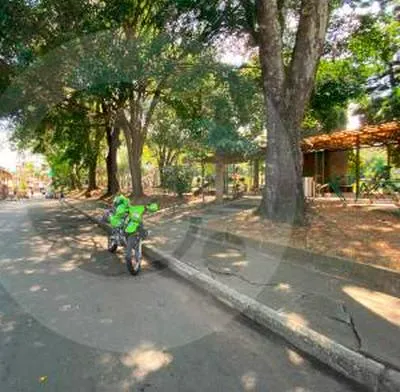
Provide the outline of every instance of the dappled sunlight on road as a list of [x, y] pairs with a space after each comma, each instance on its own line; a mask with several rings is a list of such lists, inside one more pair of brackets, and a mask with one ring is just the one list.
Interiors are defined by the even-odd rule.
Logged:
[[274, 291], [279, 291], [288, 293], [292, 292], [292, 289], [290, 284], [286, 283], [279, 283], [274, 289]]
[[386, 294], [355, 286], [348, 285], [342, 288], [343, 292], [372, 312], [389, 322], [397, 326], [400, 326], [400, 299]]
[[247, 371], [241, 378], [241, 382], [245, 392], [252, 392], [256, 390], [257, 384], [257, 377], [256, 373], [252, 371]]
[[307, 326], [309, 325], [309, 321], [305, 319], [303, 315], [293, 312], [289, 312], [291, 313], [285, 313], [285, 315], [289, 323], [295, 323]]
[[14, 321], [5, 321], [4, 322], [3, 317], [0, 313], [0, 331], [3, 333], [8, 333], [13, 332], [16, 326], [16, 322]]
[[73, 260], [66, 262], [62, 264], [62, 265], [59, 269], [60, 271], [65, 272], [70, 272], [77, 269], [83, 263], [80, 263], [74, 260]]
[[297, 366], [299, 366], [303, 365], [305, 361], [303, 357], [297, 352], [293, 350], [288, 348], [289, 349], [286, 349], [288, 355], [289, 361], [293, 364]]
[[239, 257], [241, 256], [241, 252], [237, 250], [229, 249], [227, 249], [223, 251], [225, 252], [215, 253], [213, 253], [213, 257], [225, 259], [233, 257]]
[[233, 262], [232, 264], [233, 266], [242, 267], [248, 266], [249, 262], [248, 264], [248, 261], [236, 261], [238, 262]]
[[173, 360], [173, 356], [164, 350], [155, 348], [152, 344], [144, 344], [139, 347], [131, 352], [126, 354], [121, 357], [121, 361], [123, 365], [129, 368], [133, 368], [133, 375], [138, 381], [142, 381], [144, 379], [150, 374], [159, 370], [169, 365]]

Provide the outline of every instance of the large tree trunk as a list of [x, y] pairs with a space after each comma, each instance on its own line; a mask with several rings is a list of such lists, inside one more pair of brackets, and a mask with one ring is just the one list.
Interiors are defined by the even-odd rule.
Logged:
[[259, 174], [260, 170], [260, 166], [259, 163], [260, 163], [259, 159], [255, 159], [253, 164], [253, 168], [254, 172], [253, 175], [253, 188], [254, 190], [258, 190], [260, 185], [260, 178]]
[[160, 146], [158, 149], [158, 154], [157, 160], [159, 175], [159, 185], [161, 188], [165, 188], [163, 170], [164, 172], [165, 164], [165, 160], [166, 162], [165, 155], [165, 150], [164, 146]]
[[97, 163], [100, 149], [100, 145], [101, 141], [104, 136], [104, 129], [99, 127], [95, 129], [94, 138], [91, 142], [91, 148], [90, 155], [88, 159], [88, 187], [87, 191], [88, 193], [98, 188], [97, 185]]
[[215, 183], [216, 187], [216, 200], [219, 204], [223, 202], [224, 190], [224, 169], [225, 167], [223, 162], [219, 160], [217, 160], [216, 165], [216, 179]]
[[132, 195], [137, 197], [141, 197], [145, 193], [143, 192], [142, 175], [142, 164], [143, 144], [143, 140], [138, 140], [132, 147], [132, 165], [131, 169], [132, 183]]
[[70, 181], [71, 187], [73, 190], [77, 189], [77, 184], [76, 177], [74, 172], [72, 172], [71, 175]]
[[120, 129], [115, 127], [107, 126], [106, 129], [108, 149], [108, 154], [106, 159], [107, 173], [107, 195], [113, 195], [117, 194], [120, 190], [120, 186], [117, 175], [118, 169], [117, 157], [119, 142]]
[[165, 166], [163, 162], [159, 161], [158, 162], [159, 180], [159, 184], [160, 188], [164, 189], [165, 187], [164, 175], [163, 173]]
[[162, 79], [159, 83], [151, 99], [149, 109], [144, 111], [145, 101], [150, 97], [146, 97], [145, 86], [137, 91], [134, 98], [129, 101], [129, 117], [126, 112], [122, 111], [118, 117], [118, 120], [123, 128], [128, 150], [129, 163], [132, 183], [132, 196], [137, 197], [143, 196], [142, 171], [141, 164], [144, 144], [146, 140], [147, 134], [154, 111], [159, 101], [161, 92], [166, 79]]
[[87, 192], [90, 192], [96, 189], [97, 189], [96, 173], [97, 167], [97, 158], [96, 160], [92, 160], [88, 166], [88, 187]]
[[304, 217], [304, 197], [302, 181], [302, 153], [299, 141], [299, 133], [297, 128], [283, 125], [282, 120], [275, 110], [271, 108], [268, 111], [268, 123], [266, 166], [265, 171], [266, 182], [261, 209], [269, 219], [291, 223], [302, 224]]
[[81, 167], [77, 166], [79, 165], [74, 165], [74, 167], [72, 173], [71, 180], [73, 189], [82, 189], [81, 172]]
[[129, 167], [131, 176], [132, 188], [132, 197], [139, 197], [143, 196], [142, 176], [141, 167], [141, 162], [143, 150], [144, 141], [141, 133], [136, 130], [127, 127], [123, 129], [126, 141], [128, 153]]
[[290, 64], [285, 68], [283, 57], [282, 30], [279, 5], [276, 0], [258, 0], [257, 5], [257, 17], [259, 25], [259, 49], [263, 80], [267, 125], [266, 187], [260, 209], [271, 220], [300, 224], [304, 223], [304, 196], [302, 180], [302, 169], [303, 161], [300, 146], [300, 127], [314, 82], [318, 62], [321, 55], [327, 27], [329, 12], [329, 0], [302, 0], [299, 24], [295, 45]]
[[163, 170], [167, 167], [172, 166], [176, 160], [178, 155], [178, 151], [171, 149], [168, 148], [164, 146], [160, 146], [160, 148], [158, 152], [158, 157], [157, 161], [158, 165], [160, 180], [160, 187], [164, 189]]

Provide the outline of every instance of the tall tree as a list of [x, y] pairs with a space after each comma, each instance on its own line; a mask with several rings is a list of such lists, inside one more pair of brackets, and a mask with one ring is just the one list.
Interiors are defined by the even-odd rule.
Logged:
[[[214, 0], [211, 5], [209, 1], [195, 14], [204, 21], [205, 26], [203, 32], [211, 42], [216, 35], [247, 32], [254, 44], [258, 47], [262, 73], [266, 116], [268, 145], [266, 158], [266, 188], [261, 205], [261, 211], [274, 220], [302, 223], [304, 219], [304, 199], [302, 179], [302, 153], [300, 147], [300, 128], [314, 83], [319, 60], [323, 52], [329, 17], [330, 9], [328, 0], [243, 0], [236, 2], [226, 2]], [[187, 9], [189, 0], [181, 0], [179, 4]]]
[[263, 196], [261, 208], [270, 219], [291, 222], [302, 223], [304, 218], [304, 198], [302, 178], [302, 152], [300, 146], [301, 135], [300, 128], [314, 83], [318, 62], [322, 53], [325, 36], [328, 25], [329, 5], [327, 0], [305, 0], [301, 1], [300, 16], [296, 39], [290, 63], [285, 67], [282, 52], [283, 48], [282, 37], [283, 26], [279, 23], [280, 7], [282, 3], [275, 0], [258, 0], [257, 5], [257, 18], [259, 26], [259, 49], [263, 76], [265, 101], [267, 116], [266, 190]]
[[[165, 62], [165, 52], [171, 48], [171, 41], [166, 43], [165, 38], [157, 37], [166, 25], [169, 1], [164, 0], [150, 1], [114, 0], [107, 3], [102, 13], [108, 20], [111, 14], [112, 23], [120, 32], [120, 39], [119, 43], [125, 50], [121, 52], [120, 71], [125, 75], [130, 74], [129, 78], [124, 80], [129, 90], [126, 101], [120, 108], [118, 119], [118, 125], [122, 128], [125, 138], [128, 151], [129, 164], [132, 182], [132, 195], [141, 197], [143, 193], [142, 176], [142, 158], [143, 150], [154, 111], [159, 101], [160, 96], [169, 73], [162, 67]], [[126, 62], [132, 59], [134, 63]]]
[[159, 172], [160, 184], [163, 188], [163, 172], [165, 167], [173, 165], [177, 160], [181, 152], [188, 147], [189, 137], [189, 133], [182, 121], [178, 118], [174, 108], [162, 102], [155, 111], [153, 124], [150, 129], [148, 142], [150, 147], [154, 152], [157, 161]]

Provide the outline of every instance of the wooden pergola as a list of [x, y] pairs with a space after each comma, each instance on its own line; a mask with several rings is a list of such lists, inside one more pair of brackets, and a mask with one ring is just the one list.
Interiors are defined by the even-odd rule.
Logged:
[[[334, 132], [330, 134], [325, 134], [307, 138], [302, 141], [302, 149], [305, 153], [309, 152], [328, 151], [337, 151], [356, 150], [356, 200], [360, 195], [360, 148], [379, 147], [394, 145], [400, 145], [400, 123], [396, 121], [390, 122], [378, 125], [367, 125], [357, 130], [347, 130]], [[390, 166], [390, 155], [388, 155], [388, 166]]]
[[393, 144], [400, 144], [400, 123], [395, 121], [379, 125], [371, 126], [367, 125], [358, 130], [346, 130], [305, 138], [302, 143], [302, 148], [304, 152], [322, 151], [323, 150], [331, 151], [350, 150], [355, 148], [370, 147], [376, 147], [385, 146]]
[[[302, 149], [304, 153], [310, 153], [322, 151], [337, 151], [356, 150], [356, 196], [358, 199], [360, 192], [360, 149], [368, 147], [379, 147], [391, 145], [400, 145], [400, 122], [396, 121], [390, 122], [378, 125], [366, 125], [357, 130], [342, 130], [320, 135], [304, 138], [301, 144]], [[222, 175], [223, 165], [241, 163], [252, 160], [256, 161], [263, 158], [266, 153], [266, 147], [261, 147], [258, 152], [250, 156], [236, 153], [221, 153], [210, 156], [203, 160], [203, 163], [214, 163], [217, 167], [217, 175], [218, 183], [222, 182]]]
[[[304, 138], [301, 144], [302, 149], [304, 153], [320, 151], [342, 151], [368, 147], [378, 147], [390, 145], [400, 145], [400, 122], [394, 121], [378, 125], [367, 125], [357, 130], [342, 130], [320, 135]], [[206, 163], [215, 163], [219, 161], [226, 164], [242, 163], [257, 158], [259, 159], [266, 155], [266, 147], [260, 147], [259, 151], [252, 155], [247, 156], [237, 153], [221, 153], [207, 157], [204, 161]]]

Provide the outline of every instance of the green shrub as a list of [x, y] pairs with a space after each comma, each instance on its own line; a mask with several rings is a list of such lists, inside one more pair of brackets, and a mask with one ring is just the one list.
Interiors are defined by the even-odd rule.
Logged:
[[188, 166], [168, 166], [163, 169], [162, 174], [162, 183], [164, 187], [170, 191], [175, 192], [178, 196], [182, 197], [183, 194], [191, 191], [193, 177], [194, 173], [192, 168]]

